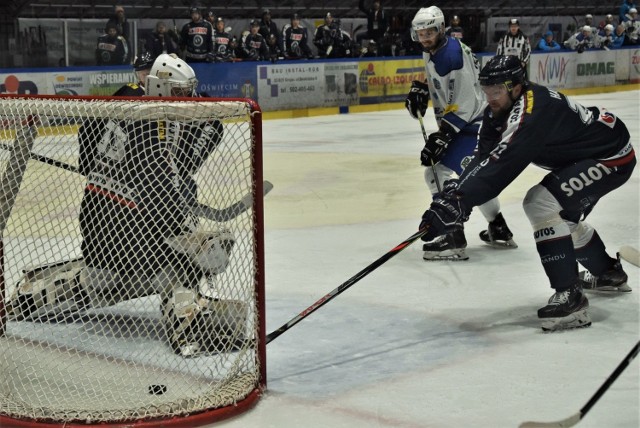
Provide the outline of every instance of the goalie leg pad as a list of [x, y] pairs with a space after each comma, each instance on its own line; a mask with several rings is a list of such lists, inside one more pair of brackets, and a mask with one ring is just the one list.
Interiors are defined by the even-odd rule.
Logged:
[[235, 239], [230, 231], [223, 230], [218, 232], [199, 232], [167, 238], [166, 241], [171, 248], [180, 253], [188, 255], [195, 265], [199, 268], [206, 274], [211, 274], [216, 275], [222, 273], [228, 265], [232, 249], [235, 243]]
[[8, 313], [9, 317], [19, 320], [42, 320], [70, 313], [77, 312], [85, 307], [88, 303], [86, 294], [80, 285], [80, 276], [85, 263], [79, 259], [66, 262], [26, 269], [22, 278], [18, 283], [7, 304]]
[[233, 350], [245, 340], [245, 334], [248, 310], [247, 304], [243, 302], [234, 300], [212, 300], [189, 288], [177, 286], [163, 302], [163, 319], [169, 344], [175, 353], [184, 357], [195, 357], [205, 354], [219, 352], [227, 352]]

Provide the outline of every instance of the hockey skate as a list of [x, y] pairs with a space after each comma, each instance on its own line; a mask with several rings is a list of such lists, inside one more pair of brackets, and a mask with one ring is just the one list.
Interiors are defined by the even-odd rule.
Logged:
[[593, 275], [588, 271], [581, 271], [579, 274], [579, 278], [582, 286], [586, 291], [599, 292], [629, 292], [633, 290], [627, 284], [628, 277], [622, 268], [620, 261], [620, 256], [618, 252], [617, 256], [617, 260], [609, 270], [598, 276]]
[[469, 260], [465, 250], [467, 244], [463, 229], [457, 229], [450, 233], [439, 236], [432, 240], [423, 244], [423, 259], [428, 261], [443, 260], [450, 260], [454, 261]]
[[542, 319], [542, 331], [553, 331], [570, 329], [582, 327], [587, 327], [591, 325], [591, 320], [587, 312], [589, 304], [587, 297], [584, 294], [580, 285], [580, 280], [569, 289], [561, 291], [557, 291], [549, 300], [546, 306], [538, 310], [538, 318]]
[[491, 246], [499, 248], [518, 248], [517, 244], [513, 240], [513, 235], [506, 223], [501, 213], [499, 213], [493, 221], [488, 224], [488, 229], [481, 231], [479, 235], [482, 241]]

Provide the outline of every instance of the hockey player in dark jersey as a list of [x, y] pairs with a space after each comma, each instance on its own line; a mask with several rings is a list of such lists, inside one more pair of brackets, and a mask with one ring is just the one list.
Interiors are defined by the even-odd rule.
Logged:
[[250, 33], [243, 39], [241, 47], [243, 52], [243, 56], [245, 60], [254, 61], [258, 61], [267, 60], [269, 57], [269, 51], [267, 46], [267, 42], [259, 32], [260, 26], [260, 21], [256, 20], [252, 20], [250, 23]]
[[[478, 82], [479, 63], [469, 48], [456, 38], [444, 34], [444, 15], [437, 6], [419, 9], [412, 22], [412, 38], [422, 45], [426, 76], [425, 82], [414, 81], [406, 100], [406, 106], [412, 117], [424, 116], [430, 97], [438, 130], [429, 135], [420, 156], [421, 163], [425, 166], [424, 177], [427, 185], [432, 194], [439, 192], [439, 184], [461, 173], [473, 155], [476, 145], [479, 126], [486, 103]], [[423, 244], [423, 260], [467, 260], [466, 248], [467, 243], [463, 228], [459, 228], [436, 237]], [[487, 230], [480, 232], [480, 238], [489, 245], [506, 248], [518, 248], [501, 212], [498, 198], [493, 198], [478, 208], [489, 223]]]
[[[459, 179], [447, 182], [442, 193], [436, 195], [429, 209], [424, 213], [421, 227], [429, 226], [428, 234], [440, 234], [466, 221], [471, 209], [498, 195], [531, 163], [551, 172], [527, 192], [523, 202], [524, 210], [534, 230], [534, 238], [543, 268], [554, 291], [547, 305], [537, 310], [543, 329], [548, 331], [589, 326], [592, 322], [587, 312], [588, 302], [583, 290], [619, 293], [631, 291], [619, 259], [608, 254], [601, 238], [592, 226], [584, 221], [601, 197], [618, 188], [628, 180], [636, 164], [636, 158], [626, 126], [618, 117], [602, 108], [583, 106], [569, 98], [548, 88], [527, 82], [521, 62], [517, 56], [496, 56], [480, 71], [479, 79], [489, 104], [484, 113], [476, 154]], [[579, 273], [578, 262], [588, 270]]]
[[190, 10], [191, 17], [191, 21], [187, 23], [182, 27], [180, 40], [181, 42], [181, 47], [184, 51], [184, 57], [186, 62], [190, 63], [207, 62], [213, 50], [213, 29], [210, 23], [203, 19], [199, 8], [193, 6]]
[[118, 35], [116, 26], [112, 23], [107, 23], [105, 30], [105, 34], [101, 35], [98, 39], [95, 53], [97, 65], [122, 65], [127, 63], [129, 56], [128, 46], [126, 40], [122, 36]]
[[150, 71], [155, 60], [152, 56], [150, 52], [145, 52], [134, 59], [134, 71], [137, 81], [136, 83], [129, 83], [119, 88], [113, 95], [114, 96], [136, 97], [145, 95], [145, 91], [144, 86], [146, 78]]
[[233, 36], [225, 31], [225, 22], [222, 17], [218, 17], [216, 21], [216, 27], [214, 31], [214, 38], [213, 57], [215, 62], [233, 62], [235, 59], [235, 54], [233, 49], [231, 49], [229, 45], [233, 37]]
[[313, 58], [312, 52], [308, 45], [308, 36], [307, 29], [300, 25], [300, 19], [298, 14], [294, 14], [291, 18], [291, 25], [286, 28], [283, 33], [284, 47], [284, 54], [286, 59], [309, 59]]
[[[79, 216], [82, 259], [73, 261], [74, 275], [67, 271], [64, 278], [47, 278], [49, 285], [41, 289], [48, 297], [36, 296], [33, 290], [27, 290], [10, 304], [11, 315], [18, 318], [28, 318], [43, 311], [54, 314], [111, 306], [123, 301], [158, 294], [162, 302], [162, 318], [168, 341], [174, 352], [186, 357], [208, 351], [222, 340], [220, 334], [217, 338], [212, 318], [216, 276], [226, 269], [235, 240], [228, 230], [203, 230], [192, 210], [197, 200], [197, 189], [195, 176], [223, 138], [223, 126], [220, 121], [130, 120], [93, 119], [85, 122], [79, 131], [79, 172], [87, 177]], [[145, 95], [156, 97], [194, 97], [197, 83], [193, 69], [174, 54], [162, 54], [154, 62], [145, 83]]]

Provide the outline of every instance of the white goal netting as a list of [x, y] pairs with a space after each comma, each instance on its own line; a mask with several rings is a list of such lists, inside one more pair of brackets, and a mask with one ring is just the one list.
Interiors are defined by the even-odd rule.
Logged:
[[259, 110], [252, 102], [199, 99], [163, 101], [9, 96], [0, 98], [0, 226], [4, 256], [0, 289], [0, 427], [15, 421], [34, 423], [95, 424], [166, 420], [206, 414], [213, 416], [255, 400], [265, 382], [263, 312], [261, 132]]

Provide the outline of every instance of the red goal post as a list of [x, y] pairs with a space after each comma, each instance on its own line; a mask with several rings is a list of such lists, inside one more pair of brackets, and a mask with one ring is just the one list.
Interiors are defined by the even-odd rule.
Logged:
[[[0, 427], [62, 426], [67, 427], [94, 426], [109, 427], [196, 426], [231, 417], [252, 407], [266, 387], [263, 188], [262, 169], [262, 111], [251, 99], [73, 97], [1, 95], [0, 100], [0, 384]], [[88, 278], [109, 260], [126, 258], [122, 245], [100, 247], [100, 255], [88, 259], [85, 245], [87, 224], [78, 219], [91, 205], [84, 205], [88, 193], [95, 192], [91, 176], [81, 160], [81, 141], [97, 141], [105, 152], [121, 160], [134, 142], [145, 145], [145, 152], [161, 158], [168, 177], [163, 186], [146, 185], [125, 191], [117, 186], [100, 189], [115, 205], [138, 208], [146, 216], [159, 206], [160, 222], [180, 211], [181, 231], [154, 240], [143, 233], [112, 234], [138, 248], [125, 280], [108, 282], [108, 289], [97, 288]], [[223, 235], [225, 261], [214, 269], [201, 260], [208, 241]], [[180, 268], [144, 254], [154, 241], [166, 253], [180, 245]], [[146, 267], [159, 265], [165, 282], [148, 282], [135, 263]], [[189, 310], [179, 315], [178, 290], [197, 297], [188, 301]], [[148, 230], [143, 228], [113, 229], [117, 217], [106, 215], [103, 230]], [[151, 168], [151, 163], [131, 158], [126, 170]], [[190, 351], [174, 346], [196, 338], [197, 346]], [[98, 209], [89, 208], [91, 217], [101, 222]], [[157, 170], [141, 175], [153, 181]], [[169, 199], [180, 201], [177, 207], [170, 206]], [[164, 194], [175, 189], [175, 197]]]

